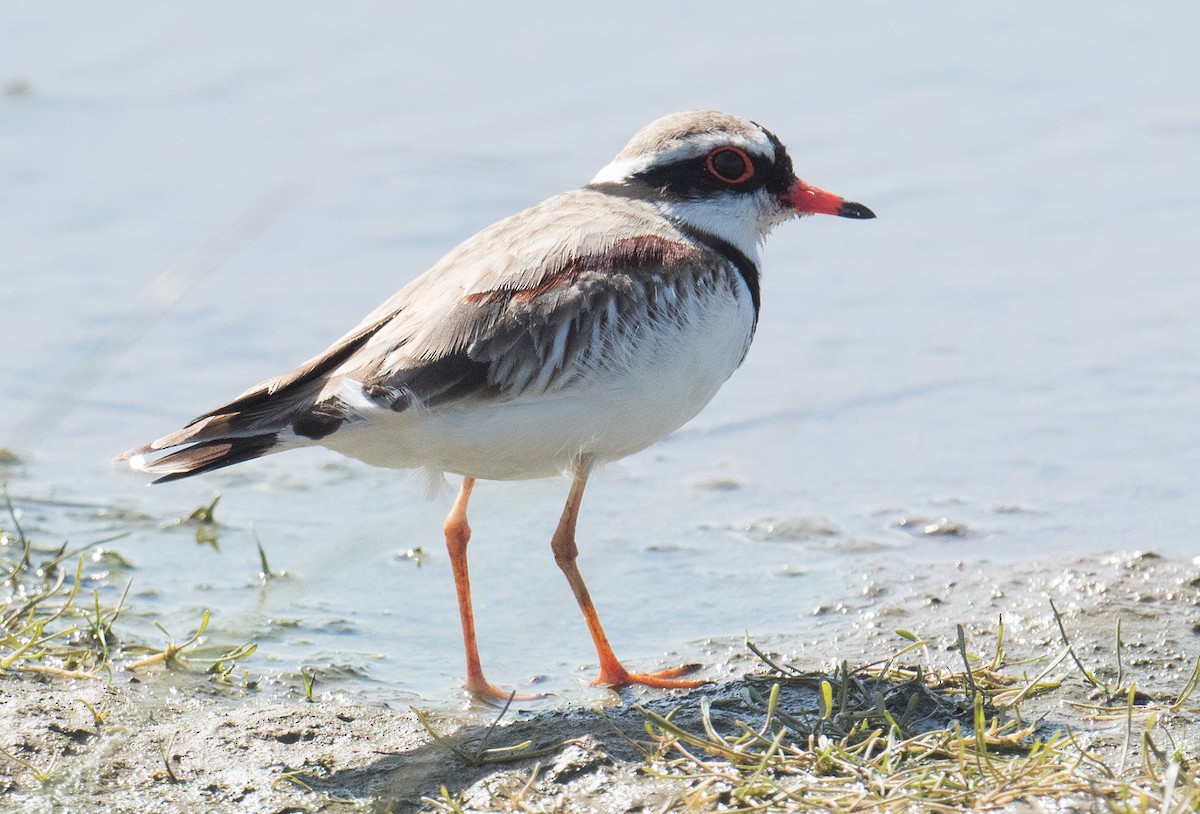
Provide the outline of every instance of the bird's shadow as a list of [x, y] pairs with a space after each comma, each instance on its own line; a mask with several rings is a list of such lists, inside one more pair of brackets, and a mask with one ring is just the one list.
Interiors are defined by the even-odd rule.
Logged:
[[897, 722], [908, 735], [959, 724], [965, 733], [972, 731], [972, 703], [932, 691], [918, 679], [857, 678], [851, 687], [839, 676], [816, 673], [774, 674], [770, 673], [708, 685], [693, 691], [605, 708], [571, 708], [529, 712], [514, 709], [490, 724], [464, 726], [443, 735], [428, 717], [422, 719], [431, 735], [425, 743], [402, 752], [382, 753], [371, 763], [334, 772], [310, 785], [332, 797], [370, 801], [374, 810], [399, 813], [429, 808], [421, 799], [452, 798], [487, 778], [503, 781], [506, 773], [517, 787], [537, 771], [539, 782], [568, 783], [584, 775], [625, 766], [636, 768], [660, 753], [677, 729], [710, 739], [735, 738], [751, 730], [773, 733], [784, 727], [794, 742], [804, 743], [810, 734], [828, 731], [832, 720], [821, 713], [822, 682], [840, 681], [842, 713], [856, 721], [876, 715], [884, 728]]

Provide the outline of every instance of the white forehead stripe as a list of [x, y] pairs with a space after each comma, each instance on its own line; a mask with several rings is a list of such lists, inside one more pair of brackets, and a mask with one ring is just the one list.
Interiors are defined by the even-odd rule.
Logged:
[[666, 165], [684, 159], [697, 157], [705, 154], [715, 147], [727, 145], [738, 146], [750, 153], [767, 158], [774, 158], [774, 147], [765, 134], [760, 131], [752, 138], [742, 134], [735, 134], [724, 131], [697, 134], [676, 142], [668, 149], [658, 150], [628, 158], [618, 158], [600, 170], [590, 183], [618, 183], [654, 166]]
[[648, 168], [654, 162], [652, 157], [645, 156], [635, 159], [628, 159], [620, 161], [614, 161], [602, 168], [590, 182], [592, 184], [619, 183], [632, 176]]

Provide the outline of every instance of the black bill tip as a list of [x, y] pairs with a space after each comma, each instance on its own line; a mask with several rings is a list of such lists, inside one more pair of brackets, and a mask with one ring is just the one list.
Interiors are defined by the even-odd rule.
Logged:
[[837, 216], [854, 219], [871, 219], [876, 218], [875, 213], [870, 209], [864, 205], [855, 202], [843, 201], [836, 212]]

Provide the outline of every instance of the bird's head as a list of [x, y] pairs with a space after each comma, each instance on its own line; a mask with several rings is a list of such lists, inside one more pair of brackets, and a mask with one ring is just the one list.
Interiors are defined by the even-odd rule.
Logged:
[[828, 214], [857, 219], [875, 218], [873, 211], [861, 204], [852, 202], [798, 179], [785, 146], [772, 132], [746, 119], [714, 111], [693, 111], [673, 114], [654, 121], [637, 132], [615, 159], [598, 173], [589, 186], [618, 188], [625, 194], [655, 203], [665, 214], [694, 228], [716, 235], [750, 252], [777, 224], [792, 217], [811, 214]]

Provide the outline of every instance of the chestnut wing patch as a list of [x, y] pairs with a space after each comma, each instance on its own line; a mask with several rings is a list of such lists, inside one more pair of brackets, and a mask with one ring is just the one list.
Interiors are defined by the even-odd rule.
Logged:
[[415, 405], [434, 406], [465, 398], [506, 399], [559, 386], [607, 364], [606, 344], [596, 338], [634, 330], [651, 319], [672, 317], [659, 313], [661, 290], [671, 286], [678, 296], [694, 283], [698, 267], [713, 275], [711, 264], [702, 264], [704, 249], [688, 242], [649, 234], [619, 240], [608, 249], [550, 264], [541, 272], [465, 295], [414, 351], [413, 363], [400, 369], [377, 368], [357, 377], [370, 399], [399, 412]]
[[489, 305], [499, 302], [510, 301], [527, 304], [541, 296], [574, 283], [584, 274], [603, 275], [611, 274], [636, 276], [640, 271], [653, 270], [659, 272], [691, 263], [698, 259], [699, 250], [692, 244], [655, 235], [640, 235], [616, 241], [609, 250], [569, 259], [557, 267], [551, 267], [535, 284], [528, 286], [500, 287], [468, 294], [464, 299], [468, 304]]

